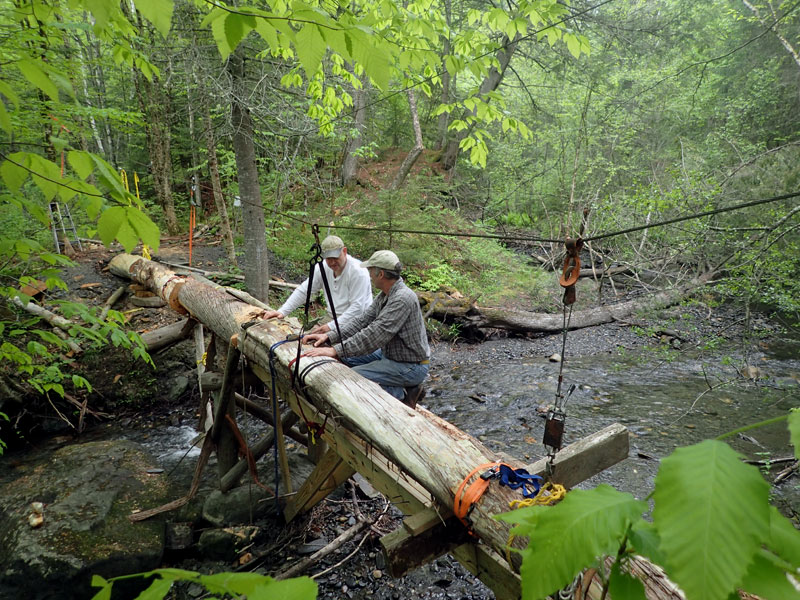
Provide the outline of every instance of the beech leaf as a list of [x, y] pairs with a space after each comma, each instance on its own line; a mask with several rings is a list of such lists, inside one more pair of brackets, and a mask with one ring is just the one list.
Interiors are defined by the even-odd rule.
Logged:
[[668, 558], [666, 566], [669, 575], [684, 591], [690, 600], [725, 600], [741, 581], [761, 544], [766, 541], [769, 529], [768, 485], [755, 467], [743, 463], [738, 454], [723, 442], [708, 440], [696, 445], [679, 449], [663, 460], [655, 481], [653, 520], [661, 539], [661, 549]]
[[[633, 521], [638, 520], [647, 507], [646, 503], [635, 499], [631, 494], [620, 492], [607, 485], [603, 484], [592, 490], [572, 490], [563, 501], [552, 507], [530, 507], [535, 510], [524, 508], [514, 512], [512, 520], [519, 522], [527, 512], [536, 523], [535, 528], [527, 529], [523, 524], [523, 530], [530, 532], [528, 548], [524, 551], [521, 573], [524, 600], [532, 600], [542, 598], [562, 588], [572, 580], [575, 574], [602, 555], [617, 552], [626, 532]], [[519, 533], [515, 527], [511, 532]]]

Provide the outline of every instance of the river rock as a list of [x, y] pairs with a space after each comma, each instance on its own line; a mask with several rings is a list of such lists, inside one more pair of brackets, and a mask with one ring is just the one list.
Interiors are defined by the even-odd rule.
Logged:
[[203, 518], [216, 527], [224, 527], [249, 522], [253, 519], [257, 519], [276, 511], [272, 493], [255, 485], [243, 485], [224, 493], [219, 490], [212, 491], [207, 497], [203, 505]]
[[[135, 510], [157, 506], [169, 500], [169, 491], [163, 477], [146, 474], [147, 469], [155, 467], [155, 462], [141, 446], [128, 440], [94, 442], [62, 447], [46, 458], [35, 460], [18, 467], [19, 477], [0, 486], [0, 598], [53, 599], [66, 600], [91, 598], [93, 593], [90, 583], [93, 573], [107, 578], [154, 569], [159, 565], [163, 553], [164, 533], [163, 523], [155, 521], [133, 523], [127, 518]], [[35, 528], [28, 523], [36, 503], [42, 503], [42, 524]]]

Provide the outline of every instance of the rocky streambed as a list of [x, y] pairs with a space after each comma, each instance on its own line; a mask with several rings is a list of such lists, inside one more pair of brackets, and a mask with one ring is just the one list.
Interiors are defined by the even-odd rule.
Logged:
[[[303, 571], [317, 580], [320, 598], [420, 599], [429, 598], [484, 599], [494, 595], [450, 556], [443, 556], [397, 580], [388, 576], [377, 538], [399, 526], [402, 513], [362, 481], [349, 481], [308, 514], [285, 526], [268, 494], [251, 482], [224, 496], [215, 490], [216, 467], [212, 455], [195, 500], [150, 522], [132, 523], [126, 519], [131, 512], [179, 498], [188, 491], [200, 450], [195, 445], [198, 400], [193, 384], [194, 355], [189, 345], [158, 357], [166, 365], [151, 375], [164, 394], [143, 411], [129, 412], [79, 437], [54, 438], [32, 450], [7, 454], [0, 463], [0, 599], [21, 597], [59, 599], [90, 598], [90, 574], [113, 575], [165, 566], [209, 572], [250, 570], [266, 574], [279, 574], [350, 531], [354, 535]], [[659, 461], [673, 450], [785, 412], [800, 404], [798, 342], [766, 317], [756, 323], [759, 339], [746, 338], [734, 311], [695, 303], [665, 311], [645, 324], [618, 323], [569, 332], [565, 348], [560, 335], [518, 338], [497, 337], [481, 344], [437, 343], [424, 406], [492, 447], [531, 462], [542, 455], [542, 415], [554, 398], [559, 372], [574, 391], [569, 399], [565, 443], [574, 441], [617, 421], [631, 431], [630, 458], [583, 484], [591, 487], [602, 481], [642, 498], [650, 492]], [[756, 429], [729, 442], [748, 459], [764, 463], [767, 481], [776, 482], [778, 465], [769, 461], [791, 455], [785, 424]], [[795, 520], [800, 500], [796, 471], [772, 487], [776, 506]], [[298, 486], [313, 468], [300, 445], [291, 441], [292, 472]], [[172, 598], [199, 598], [205, 594], [196, 583], [182, 583], [169, 592]], [[274, 486], [274, 464], [270, 455], [259, 462], [260, 480]], [[245, 436], [258, 436], [265, 426], [248, 421]], [[29, 520], [41, 502], [43, 522], [34, 527]], [[121, 597], [136, 597], [135, 585], [119, 592]]]

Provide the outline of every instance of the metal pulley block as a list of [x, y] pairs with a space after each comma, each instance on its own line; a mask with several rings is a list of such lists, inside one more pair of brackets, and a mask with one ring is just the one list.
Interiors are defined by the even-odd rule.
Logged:
[[543, 444], [548, 447], [554, 450], [560, 450], [562, 446], [562, 442], [565, 424], [565, 419], [566, 415], [563, 411], [552, 409], [547, 413], [543, 438]]
[[565, 407], [568, 399], [577, 387], [575, 384], [572, 384], [566, 394], [562, 396], [558, 396], [555, 406], [548, 411], [545, 423], [545, 428], [543, 438], [543, 444], [554, 452], [560, 450], [562, 446], [566, 415]]

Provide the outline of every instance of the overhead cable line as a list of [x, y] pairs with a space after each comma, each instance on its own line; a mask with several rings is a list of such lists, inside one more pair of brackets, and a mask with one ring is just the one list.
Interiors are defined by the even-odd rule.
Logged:
[[800, 191], [790, 193], [765, 199], [756, 200], [694, 214], [688, 215], [622, 230], [605, 234], [601, 234], [584, 238], [584, 242], [588, 242], [652, 228], [705, 217], [773, 202], [794, 198], [800, 196]]
[[[714, 215], [779, 201], [800, 197], [800, 190], [792, 193], [742, 203], [730, 206], [692, 214], [616, 231], [585, 237], [583, 241], [588, 242], [617, 236], [685, 221]], [[390, 233], [402, 233], [451, 237], [479, 238], [518, 241], [561, 244], [565, 240], [531, 236], [521, 236], [497, 234], [466, 233], [456, 232], [424, 230], [398, 229], [382, 227], [372, 227], [331, 224], [326, 226], [335, 229]], [[277, 214], [310, 226], [314, 224], [301, 218], [282, 212]]]

